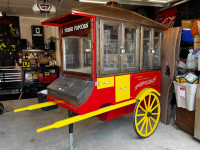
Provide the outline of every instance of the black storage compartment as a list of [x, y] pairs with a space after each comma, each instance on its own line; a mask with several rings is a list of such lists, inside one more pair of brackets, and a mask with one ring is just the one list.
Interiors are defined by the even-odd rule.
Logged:
[[[38, 93], [38, 103], [49, 102], [46, 98], [46, 95], [42, 93]], [[54, 106], [50, 106], [41, 108], [42, 110], [46, 111], [54, 109], [57, 109], [58, 107], [58, 105], [52, 105]]]
[[91, 94], [93, 90], [94, 86], [94, 81], [93, 79], [77, 77], [73, 76], [65, 75], [63, 75], [57, 79], [53, 82], [47, 87], [48, 91], [48, 95], [50, 95], [62, 100], [68, 102], [77, 106], [79, 106], [86, 102]]

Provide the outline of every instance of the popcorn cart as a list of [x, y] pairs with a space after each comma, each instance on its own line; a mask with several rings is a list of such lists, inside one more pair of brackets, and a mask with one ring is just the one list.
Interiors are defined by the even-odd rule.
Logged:
[[61, 71], [62, 75], [56, 80], [48, 86], [48, 90], [47, 99], [51, 102], [29, 106], [25, 108], [15, 110], [15, 112], [25, 110], [30, 110], [57, 104], [69, 110], [71, 114], [69, 118], [54, 123], [54, 124], [38, 129], [37, 132], [40, 132], [54, 128], [59, 128], [63, 126], [70, 125], [70, 134], [73, 130], [73, 123], [95, 116], [107, 121], [134, 111], [133, 116], [133, 126], [138, 136], [144, 138], [150, 136], [155, 130], [159, 122], [160, 114], [160, 104], [159, 100], [161, 83], [160, 57], [162, 36], [162, 29], [164, 26], [137, 13], [112, 6], [102, 5], [82, 7], [72, 9], [71, 12], [65, 14], [42, 22], [42, 25], [54, 26], [59, 27], [60, 31], [61, 49]]

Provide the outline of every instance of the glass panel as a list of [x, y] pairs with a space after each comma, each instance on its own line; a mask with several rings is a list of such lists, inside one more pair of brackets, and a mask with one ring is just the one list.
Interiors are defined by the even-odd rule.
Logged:
[[68, 37], [63, 38], [63, 44], [64, 62], [64, 71], [68, 71], [79, 72], [84, 73], [91, 74], [91, 38], [90, 33], [88, 34], [78, 36]]
[[124, 69], [136, 68], [136, 29], [126, 28], [125, 29], [125, 44], [124, 49], [125, 47], [124, 62]]
[[154, 43], [154, 48], [155, 52], [153, 62], [153, 66], [160, 66], [160, 46], [161, 48], [160, 42], [161, 38], [160, 40], [160, 34], [162, 33], [159, 32], [155, 32]]
[[104, 70], [107, 71], [109, 70], [114, 71], [119, 70], [120, 65], [120, 61], [118, 52], [119, 48], [118, 40], [119, 36], [118, 34], [119, 26], [113, 26], [104, 24], [104, 38], [103, 42], [104, 54]]
[[144, 31], [143, 42], [143, 66], [145, 67], [149, 67], [150, 65], [150, 60], [149, 62], [150, 58], [149, 60], [150, 56], [150, 52], [149, 54], [150, 50], [150, 31]]

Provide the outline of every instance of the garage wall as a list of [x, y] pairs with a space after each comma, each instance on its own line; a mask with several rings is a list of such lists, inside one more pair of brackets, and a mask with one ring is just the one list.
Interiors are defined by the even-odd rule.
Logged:
[[[44, 18], [25, 17], [20, 17], [20, 31], [21, 39], [27, 39], [31, 44], [32, 46], [32, 40], [31, 29], [31, 25], [41, 25], [41, 20], [44, 20]], [[57, 27], [48, 26], [44, 26], [44, 41], [46, 45], [49, 41], [48, 38], [51, 37], [55, 37], [57, 39], [56, 42], [56, 60], [58, 65], [60, 66], [61, 62], [60, 57], [61, 59], [60, 54], [60, 45], [59, 32], [59, 28]]]

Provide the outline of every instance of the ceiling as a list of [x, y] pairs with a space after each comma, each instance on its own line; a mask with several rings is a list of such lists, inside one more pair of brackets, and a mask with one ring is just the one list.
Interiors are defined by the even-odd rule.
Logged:
[[[94, 5], [90, 3], [84, 3], [80, 2], [77, 0], [52, 0], [53, 5], [58, 8], [56, 14], [53, 15], [39, 14], [34, 13], [32, 10], [33, 5], [36, 3], [36, 0], [0, 0], [0, 12], [5, 12], [10, 16], [15, 16], [42, 17], [48, 17], [48, 18], [53, 16], [65, 13], [71, 10], [71, 8], [82, 6], [90, 5]], [[119, 3], [118, 7], [119, 7], [127, 9], [132, 10], [139, 7], [141, 5], [149, 6], [150, 5], [155, 6], [159, 4], [160, 5], [164, 5], [177, 1], [181, 1], [179, 0], [114, 0]], [[91, 1], [98, 1], [107, 2], [111, 0], [88, 0]], [[181, 0], [183, 1], [185, 0]]]
[[[36, 2], [36, 0], [0, 0], [0, 12], [7, 12], [5, 13], [9, 16], [20, 16], [37, 17], [50, 17], [61, 14], [65, 13], [71, 10], [71, 8], [73, 8], [83, 6], [93, 5], [95, 4], [87, 3], [83, 3], [76, 0], [52, 0], [52, 2], [55, 7], [57, 6], [57, 14], [51, 15], [46, 16], [46, 14], [37, 14], [32, 11], [32, 8], [33, 6]], [[119, 5], [119, 7], [120, 7], [132, 10], [133, 9], [138, 7], [139, 6], [125, 5]]]

